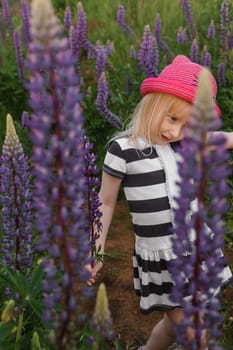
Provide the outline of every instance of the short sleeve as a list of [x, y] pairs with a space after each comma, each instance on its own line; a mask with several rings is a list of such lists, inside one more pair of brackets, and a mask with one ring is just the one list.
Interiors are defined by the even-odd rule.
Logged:
[[114, 140], [110, 145], [105, 157], [104, 161], [103, 170], [110, 175], [118, 178], [122, 179], [125, 177], [126, 173], [126, 161], [124, 157], [124, 154], [117, 140]]

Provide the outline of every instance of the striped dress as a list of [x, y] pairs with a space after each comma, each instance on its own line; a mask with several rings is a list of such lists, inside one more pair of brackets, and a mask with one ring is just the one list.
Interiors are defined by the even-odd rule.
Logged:
[[[168, 262], [175, 258], [172, 248], [172, 224], [173, 220], [171, 207], [173, 207], [172, 198], [169, 193], [178, 191], [175, 187], [177, 171], [177, 161], [175, 153], [170, 145], [151, 147], [147, 142], [142, 139], [138, 139], [139, 149], [130, 141], [127, 136], [113, 140], [105, 157], [103, 170], [110, 175], [122, 179], [122, 184], [132, 218], [133, 225], [135, 236], [135, 247], [133, 259], [134, 275], [134, 287], [135, 291], [140, 297], [140, 308], [143, 313], [147, 313], [156, 310], [164, 311], [180, 306], [173, 303], [170, 299], [170, 294], [173, 283], [172, 278], [168, 270]], [[223, 275], [223, 280], [227, 281], [231, 275], [230, 269], [226, 266]], [[168, 159], [162, 159], [162, 154], [160, 148], [168, 153]], [[167, 161], [168, 166], [164, 165]]]

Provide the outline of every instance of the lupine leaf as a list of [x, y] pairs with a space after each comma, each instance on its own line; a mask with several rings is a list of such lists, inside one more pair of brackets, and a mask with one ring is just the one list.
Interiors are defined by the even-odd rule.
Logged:
[[41, 285], [44, 274], [44, 272], [41, 266], [38, 266], [33, 270], [32, 275], [31, 282], [29, 288], [30, 294], [32, 294], [41, 290]]

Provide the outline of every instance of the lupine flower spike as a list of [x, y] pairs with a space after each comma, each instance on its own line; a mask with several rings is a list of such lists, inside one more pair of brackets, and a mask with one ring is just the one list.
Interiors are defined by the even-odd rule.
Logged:
[[220, 44], [222, 57], [226, 64], [226, 59], [228, 54], [229, 46], [228, 46], [229, 26], [229, 2], [227, 1], [223, 1], [221, 5], [220, 12]]
[[13, 35], [13, 41], [15, 52], [16, 60], [18, 71], [18, 76], [21, 81], [25, 80], [24, 79], [24, 59], [22, 49], [21, 41], [19, 33], [17, 30], [14, 30]]
[[226, 86], [226, 71], [225, 64], [222, 62], [221, 61], [218, 65], [217, 74], [219, 86]]
[[30, 7], [28, 1], [24, 0], [22, 0], [21, 3], [21, 9], [22, 23], [22, 27], [23, 37], [26, 44], [31, 41], [30, 26]]
[[214, 39], [216, 34], [216, 30], [214, 20], [212, 19], [208, 28], [207, 38], [210, 39]]
[[100, 185], [100, 181], [97, 175], [99, 170], [95, 164], [96, 158], [95, 154], [91, 152], [93, 145], [89, 140], [86, 134], [83, 139], [84, 141], [84, 148], [88, 151], [84, 158], [85, 166], [85, 174], [87, 182], [87, 196], [88, 218], [88, 224], [90, 232], [91, 250], [92, 264], [97, 257], [98, 260], [98, 252], [96, 252], [96, 240], [100, 235], [102, 231], [102, 225], [100, 219], [102, 215], [99, 208], [101, 204], [99, 200], [97, 189]]
[[126, 24], [125, 19], [125, 10], [124, 6], [120, 4], [118, 7], [117, 16], [117, 21], [120, 26], [127, 35], [130, 36], [132, 35], [132, 31], [130, 27]]
[[202, 52], [201, 61], [201, 65], [209, 68], [210, 70], [211, 66], [211, 55], [208, 50], [207, 45], [206, 46], [205, 44]]
[[185, 44], [187, 43], [187, 39], [186, 30], [180, 26], [178, 31], [176, 39], [177, 41], [177, 43], [181, 44]]
[[197, 39], [194, 39], [191, 46], [190, 53], [190, 58], [192, 62], [198, 63], [199, 59], [198, 60], [199, 51], [199, 47]]
[[2, 229], [3, 233], [1, 253], [2, 251], [2, 262], [4, 266], [13, 268], [19, 271], [23, 271], [32, 266], [32, 213], [30, 174], [29, 162], [27, 158], [24, 154], [23, 149], [15, 129], [12, 117], [8, 113], [7, 118], [7, 128], [0, 161], [0, 199], [2, 206]]
[[12, 320], [14, 316], [14, 312], [15, 302], [13, 299], [10, 299], [10, 300], [6, 302], [6, 305], [2, 312], [1, 317], [1, 322], [4, 323], [8, 323]]
[[[45, 309], [42, 316], [44, 321], [55, 330], [55, 345], [57, 350], [64, 350], [69, 348], [69, 333], [73, 314], [82, 316], [77, 293], [77, 289], [81, 289], [83, 284], [77, 283], [74, 291], [74, 281], [84, 281], [90, 277], [84, 266], [90, 263], [89, 253], [90, 249], [90, 239], [86, 216], [86, 200], [87, 186], [84, 174], [84, 158], [87, 152], [84, 147], [83, 138], [83, 117], [80, 105], [80, 92], [79, 81], [74, 66], [74, 59], [69, 46], [69, 39], [62, 37], [62, 31], [50, 0], [33, 0], [31, 6], [31, 30], [32, 40], [29, 46], [29, 54], [27, 64], [30, 76], [30, 80], [27, 86], [30, 93], [30, 104], [32, 111], [30, 122], [30, 132], [33, 145], [33, 153], [32, 158], [34, 181], [34, 205], [36, 226], [39, 234], [38, 251], [47, 252], [42, 263], [45, 273], [45, 277], [43, 289]], [[58, 305], [62, 306], [60, 311], [54, 309]]]
[[104, 72], [107, 61], [107, 51], [105, 47], [103, 46], [98, 42], [97, 41], [96, 50], [97, 53], [96, 58], [96, 66], [95, 68], [96, 72], [97, 80], [99, 79], [102, 73], [103, 72]]
[[97, 332], [99, 337], [99, 341], [106, 339], [108, 339], [112, 340], [115, 334], [114, 334], [112, 322], [111, 315], [109, 308], [107, 294], [105, 284], [101, 283], [98, 289], [94, 314], [91, 322], [91, 326], [95, 332], [96, 330]]
[[172, 52], [170, 48], [166, 42], [162, 39], [161, 35], [162, 23], [161, 18], [159, 13], [157, 13], [155, 20], [154, 31], [154, 35], [156, 39], [156, 41], [159, 47], [161, 48], [171, 56], [172, 56]]
[[76, 26], [78, 42], [80, 46], [81, 47], [85, 47], [86, 41], [87, 22], [86, 15], [81, 2], [78, 2], [77, 9], [77, 26]]
[[2, 7], [5, 20], [7, 27], [8, 30], [12, 38], [13, 32], [13, 27], [11, 11], [8, 1], [9, 0], [1, 0], [2, 4]]
[[101, 116], [102, 116], [111, 124], [117, 128], [121, 128], [122, 124], [118, 116], [114, 114], [109, 110], [107, 106], [108, 94], [108, 84], [105, 72], [102, 72], [102, 73], [98, 81], [98, 92], [96, 100], [96, 105], [99, 112]]
[[65, 28], [69, 31], [72, 24], [72, 12], [70, 6], [67, 6], [64, 13], [64, 24]]
[[134, 46], [132, 44], [129, 51], [129, 55], [131, 59], [136, 59], [137, 57], [136, 51]]
[[198, 36], [197, 30], [193, 15], [192, 8], [190, 2], [190, 0], [181, 0], [181, 5], [186, 23], [187, 25], [188, 33], [192, 42], [195, 38], [199, 37]]
[[150, 27], [149, 25], [146, 25], [144, 29], [143, 39], [142, 40], [140, 48], [138, 54], [138, 59], [141, 66], [147, 77], [155, 76], [159, 75], [157, 70], [159, 61], [159, 54], [155, 37], [151, 34]]
[[[210, 334], [209, 349], [222, 349], [214, 342], [219, 335], [219, 326], [222, 319], [220, 312], [220, 305], [218, 294], [221, 283], [220, 274], [224, 268], [225, 262], [221, 250], [223, 246], [223, 235], [225, 231], [222, 216], [227, 210], [226, 196], [230, 193], [225, 179], [229, 175], [228, 162], [228, 155], [224, 147], [225, 139], [222, 135], [207, 137], [207, 132], [219, 128], [220, 120], [217, 116], [214, 107], [209, 71], [204, 67], [199, 78], [198, 94], [194, 104], [190, 122], [186, 130], [180, 153], [181, 158], [179, 170], [180, 178], [179, 188], [180, 192], [175, 211], [173, 248], [176, 258], [171, 265], [171, 270], [175, 283], [172, 293], [172, 300], [183, 308], [185, 317], [182, 323], [176, 329], [179, 341], [182, 346], [191, 350], [200, 350], [202, 332], [206, 331]], [[190, 344], [186, 336], [188, 326], [194, 330], [194, 338]]]

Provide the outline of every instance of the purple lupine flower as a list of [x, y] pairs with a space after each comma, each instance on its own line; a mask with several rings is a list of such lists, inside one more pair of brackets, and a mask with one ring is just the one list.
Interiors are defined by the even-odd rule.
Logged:
[[99, 79], [102, 73], [103, 72], [104, 72], [107, 61], [107, 52], [105, 47], [103, 46], [98, 42], [96, 46], [96, 53], [97, 51], [96, 60], [96, 64], [95, 68], [97, 79]]
[[159, 52], [156, 39], [152, 36], [152, 49], [150, 57], [150, 65], [151, 71], [149, 72], [150, 76], [158, 76], [158, 72], [159, 58]]
[[233, 47], [233, 32], [231, 31], [229, 31], [228, 34], [228, 47], [230, 51]]
[[220, 12], [220, 45], [224, 53], [225, 53], [229, 50], [228, 43], [229, 23], [229, 2], [227, 1], [223, 1], [221, 5]]
[[159, 56], [158, 51], [156, 39], [152, 36], [149, 25], [145, 25], [144, 32], [142, 40], [138, 54], [138, 59], [141, 66], [147, 77], [154, 76], [158, 74], [157, 70], [158, 64], [158, 60]]
[[17, 66], [18, 74], [19, 79], [22, 81], [24, 80], [24, 59], [22, 49], [21, 41], [19, 33], [17, 30], [14, 30], [13, 35], [13, 41], [15, 52]]
[[119, 128], [123, 125], [122, 124], [118, 116], [114, 114], [109, 110], [107, 106], [108, 94], [108, 83], [106, 77], [105, 72], [103, 72], [98, 80], [98, 92], [96, 100], [96, 105], [99, 112], [101, 116], [103, 116], [109, 123], [118, 128]]
[[161, 21], [161, 17], [159, 13], [158, 12], [155, 19], [154, 32], [155, 37], [158, 41], [161, 37], [161, 28], [162, 24]]
[[125, 19], [125, 9], [123, 5], [121, 4], [119, 5], [118, 6], [117, 17], [117, 21], [120, 26], [127, 35], [130, 36], [132, 35], [132, 31], [130, 27], [126, 24]]
[[3, 13], [4, 15], [7, 27], [12, 37], [13, 32], [13, 28], [12, 17], [10, 7], [8, 1], [9, 0], [1, 0], [2, 4]]
[[32, 266], [32, 257], [33, 253], [32, 244], [32, 197], [31, 192], [29, 160], [25, 155], [14, 126], [12, 117], [8, 113], [7, 118], [7, 129], [0, 160], [0, 199], [2, 207], [1, 211], [2, 219], [2, 230], [3, 232], [1, 254], [2, 252], [2, 261], [4, 266], [8, 266], [19, 271], [23, 271]]
[[[222, 219], [222, 215], [227, 209], [226, 195], [230, 192], [225, 181], [229, 173], [227, 162], [228, 156], [224, 147], [225, 139], [222, 135], [210, 135], [207, 139], [207, 133], [220, 127], [220, 121], [215, 112], [208, 69], [203, 68], [199, 80], [198, 93], [180, 151], [181, 160], [179, 170], [180, 180], [178, 185], [179, 189], [179, 196], [176, 200], [178, 206], [174, 211], [174, 226], [173, 251], [176, 257], [171, 264], [171, 270], [175, 284], [172, 293], [172, 300], [184, 309], [184, 320], [176, 327], [179, 343], [186, 348], [194, 350], [200, 349], [201, 336], [204, 330], [210, 333], [210, 339], [209, 344], [213, 349], [217, 349], [214, 340], [219, 334], [219, 324], [222, 319], [219, 312], [220, 304], [216, 291], [221, 284], [221, 279], [220, 275], [225, 263], [220, 250], [223, 246], [224, 225]], [[194, 330], [194, 338], [191, 343], [186, 337], [186, 333], [188, 326]]]
[[96, 253], [95, 249], [96, 245], [96, 241], [99, 237], [102, 231], [102, 225], [101, 220], [102, 213], [99, 208], [101, 204], [100, 202], [98, 193], [96, 189], [100, 185], [100, 181], [97, 175], [99, 171], [95, 163], [96, 161], [96, 155], [91, 152], [93, 145], [89, 140], [85, 134], [83, 138], [84, 148], [88, 151], [84, 158], [85, 166], [85, 175], [87, 182], [87, 197], [88, 219], [88, 228], [90, 231], [91, 251], [92, 263], [94, 262]]
[[71, 6], [67, 6], [64, 13], [64, 24], [65, 28], [69, 31], [71, 26], [72, 26], [72, 11], [70, 7]]
[[198, 63], [199, 47], [197, 39], [194, 39], [191, 46], [190, 53], [190, 58], [192, 62]]
[[161, 37], [161, 33], [162, 23], [161, 18], [159, 13], [157, 13], [155, 20], [154, 31], [154, 35], [156, 39], [157, 45], [165, 51], [170, 55], [172, 55], [172, 52], [168, 45]]
[[30, 6], [27, 0], [22, 0], [21, 3], [21, 9], [22, 23], [22, 27], [23, 37], [25, 41], [26, 45], [31, 40], [30, 29]]
[[214, 39], [216, 35], [216, 30], [214, 20], [212, 19], [209, 25], [208, 29], [207, 38], [210, 39]]
[[80, 46], [78, 42], [77, 31], [72, 25], [69, 30], [69, 38], [70, 46], [73, 58], [74, 58], [74, 62], [77, 74], [80, 82], [81, 79], [81, 75], [80, 60]]
[[[87, 186], [84, 174], [84, 158], [86, 154], [83, 141], [83, 117], [80, 102], [81, 98], [80, 93], [79, 80], [76, 74], [73, 55], [69, 47], [69, 39], [62, 37], [62, 32], [50, 0], [33, 0], [31, 8], [31, 32], [32, 38], [28, 50], [29, 54], [27, 64], [30, 78], [27, 87], [30, 93], [30, 104], [32, 111], [30, 122], [31, 139], [33, 143], [32, 162], [33, 166], [35, 222], [39, 236], [38, 250], [49, 253], [43, 259], [42, 265], [45, 271], [45, 278], [43, 287], [45, 308], [42, 318], [47, 321], [49, 326], [55, 328], [56, 348], [64, 350], [64, 337], [68, 346], [70, 322], [73, 314], [77, 313], [80, 306], [76, 299], [77, 291], [74, 287], [74, 278], [79, 275], [79, 280], [84, 281], [90, 276], [85, 267], [90, 260], [88, 256], [90, 250], [89, 229], [86, 233], [87, 221], [84, 209], [85, 205]], [[61, 305], [61, 312], [55, 310], [54, 305]], [[82, 290], [82, 286], [78, 285], [79, 290]]]
[[218, 82], [220, 86], [226, 86], [226, 79], [225, 68], [225, 64], [222, 62], [218, 64], [217, 72]]
[[96, 46], [89, 41], [87, 40], [85, 44], [85, 48], [87, 49], [87, 55], [88, 59], [92, 59], [96, 57], [97, 53], [97, 51]]
[[77, 36], [77, 32], [76, 29], [72, 26], [70, 26], [69, 31], [69, 35], [70, 45], [73, 56], [75, 60], [79, 61], [79, 56], [80, 48], [78, 44]]
[[134, 59], [138, 58], [137, 57], [135, 48], [132, 44], [129, 51], [129, 54], [130, 58]]
[[187, 39], [186, 30], [180, 26], [178, 31], [176, 39], [177, 43], [181, 44], [185, 44], [187, 43]]
[[196, 38], [198, 37], [198, 35], [196, 25], [194, 19], [192, 10], [190, 2], [190, 0], [181, 0], [181, 5], [186, 23], [187, 25], [188, 32], [192, 41]]
[[86, 38], [87, 26], [87, 22], [86, 15], [81, 2], [78, 2], [77, 20], [77, 24], [76, 28], [77, 34], [78, 44], [83, 47], [85, 47], [87, 39]]
[[29, 113], [25, 111], [22, 113], [21, 120], [21, 124], [23, 128], [28, 128], [29, 130], [30, 124], [30, 120]]
[[106, 50], [107, 56], [112, 55], [114, 51], [114, 43], [112, 41], [108, 40], [107, 39]]
[[204, 45], [204, 47], [202, 51], [201, 61], [201, 65], [209, 68], [210, 70], [211, 66], [211, 55], [208, 51], [207, 45]]

